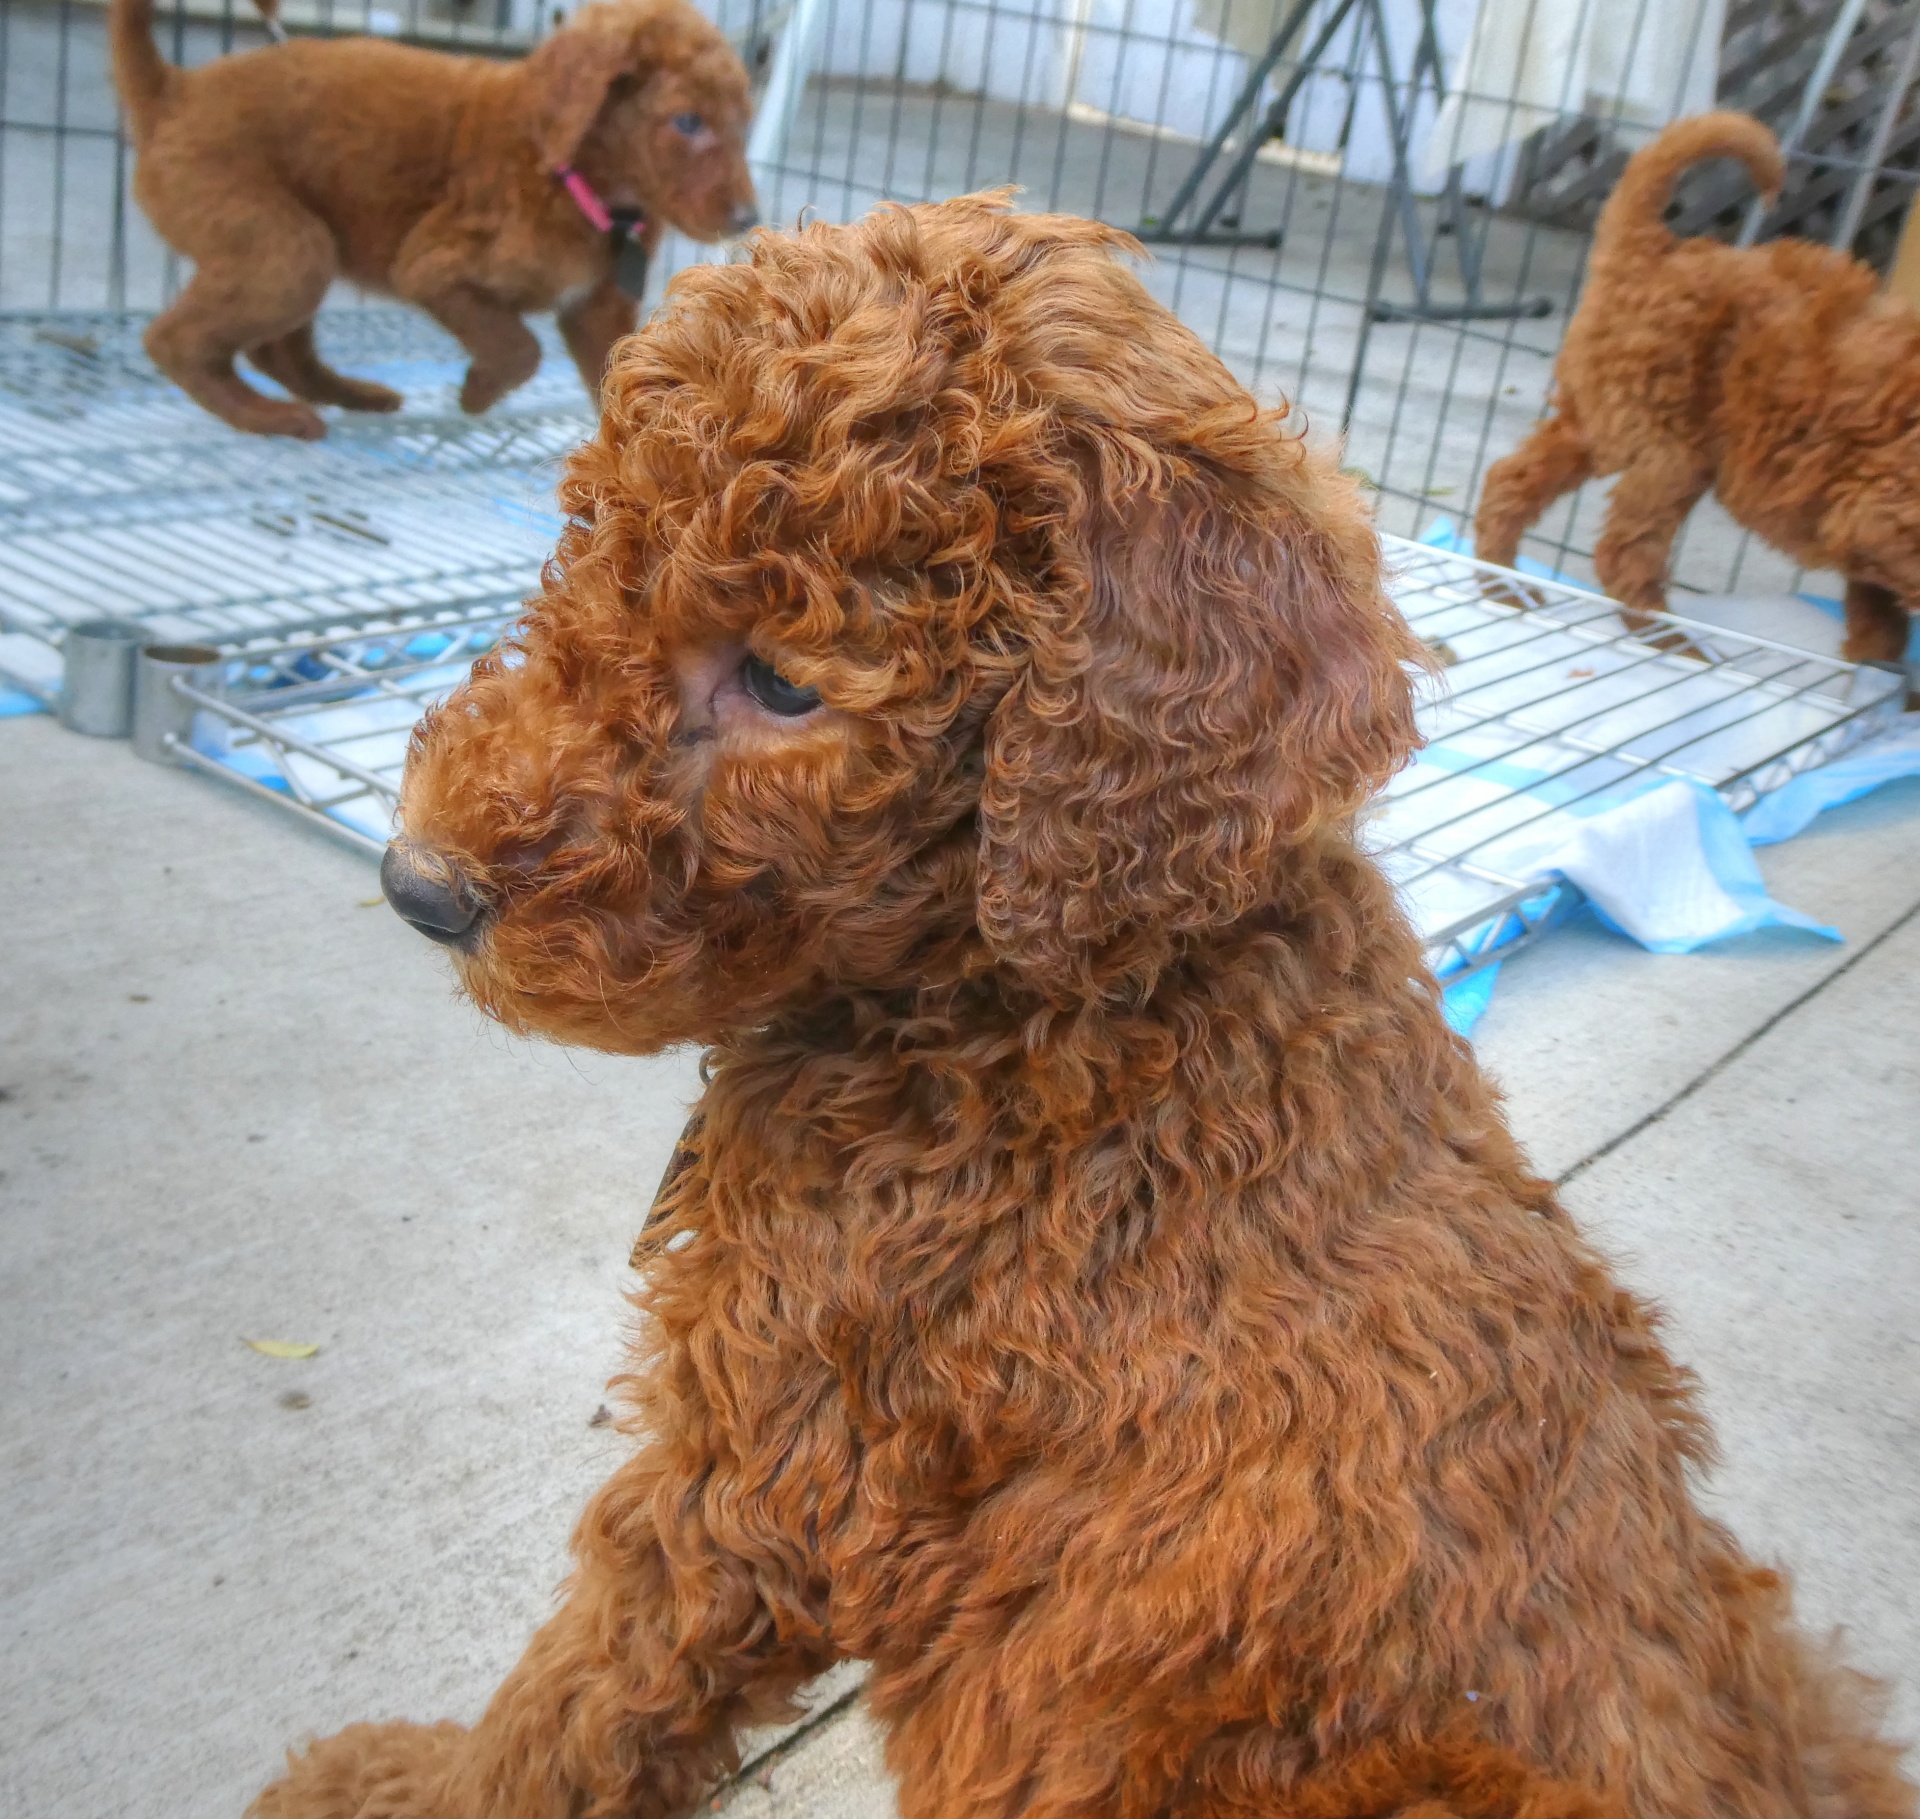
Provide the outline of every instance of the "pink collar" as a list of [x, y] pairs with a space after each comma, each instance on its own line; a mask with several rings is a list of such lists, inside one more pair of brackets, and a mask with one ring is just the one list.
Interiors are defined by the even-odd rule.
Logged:
[[561, 165], [554, 168], [552, 174], [568, 192], [583, 215], [601, 233], [613, 232], [617, 225], [627, 237], [634, 237], [645, 225], [645, 216], [639, 211], [622, 210], [617, 221], [615, 214], [582, 175], [570, 165]]

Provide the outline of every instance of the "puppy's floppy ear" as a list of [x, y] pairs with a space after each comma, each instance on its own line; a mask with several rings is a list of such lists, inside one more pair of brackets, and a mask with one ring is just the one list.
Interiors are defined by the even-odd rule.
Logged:
[[1416, 746], [1408, 668], [1418, 648], [1381, 589], [1378, 545], [1356, 491], [1325, 462], [1267, 425], [1265, 471], [1230, 473], [1198, 459], [1154, 462], [1166, 484], [1105, 484], [1096, 476], [1142, 472], [1127, 450], [1095, 455], [1085, 511], [1069, 510], [1051, 592], [1070, 604], [1034, 637], [1027, 666], [989, 721], [981, 806], [977, 921], [991, 949], [1051, 998], [1078, 998], [1120, 978], [1150, 979], [1182, 936], [1232, 920], [1270, 896], [1288, 850], [1352, 816]]
[[641, 48], [629, 10], [610, 5], [586, 6], [533, 52], [525, 65], [532, 101], [532, 132], [545, 170], [569, 164], [608, 99], [614, 83], [640, 79]]

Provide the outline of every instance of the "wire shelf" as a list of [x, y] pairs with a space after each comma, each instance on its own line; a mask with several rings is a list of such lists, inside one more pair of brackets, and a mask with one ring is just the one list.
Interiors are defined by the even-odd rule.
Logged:
[[60, 642], [71, 624], [106, 614], [147, 625], [156, 639], [204, 641], [225, 647], [512, 608], [534, 585], [560, 526], [552, 495], [559, 460], [593, 428], [589, 400], [565, 357], [549, 358], [533, 380], [481, 419], [466, 417], [456, 405], [465, 356], [439, 328], [410, 310], [373, 308], [323, 313], [319, 341], [333, 362], [402, 391], [407, 406], [391, 416], [330, 413], [329, 438], [316, 445], [238, 435], [166, 385], [139, 349], [140, 318], [127, 315], [0, 316], [0, 674], [50, 701], [57, 686]]

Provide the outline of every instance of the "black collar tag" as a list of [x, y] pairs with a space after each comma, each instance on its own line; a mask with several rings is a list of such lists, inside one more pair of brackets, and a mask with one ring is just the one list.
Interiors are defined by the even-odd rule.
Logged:
[[631, 209], [611, 210], [612, 224], [610, 235], [614, 256], [614, 282], [618, 290], [637, 301], [644, 294], [649, 270], [650, 257], [644, 238], [646, 220], [642, 211]]

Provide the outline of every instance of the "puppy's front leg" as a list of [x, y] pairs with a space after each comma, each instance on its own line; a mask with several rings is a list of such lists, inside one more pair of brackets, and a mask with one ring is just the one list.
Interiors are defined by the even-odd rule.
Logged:
[[612, 349], [619, 340], [635, 330], [639, 304], [608, 278], [557, 312], [558, 325], [585, 384], [596, 403]]
[[1605, 591], [1622, 605], [1621, 620], [1631, 632], [1643, 630], [1650, 614], [1663, 610], [1666, 603], [1666, 571], [1671, 548], [1691, 509], [1710, 488], [1713, 474], [1691, 450], [1654, 444], [1641, 447], [1616, 484], [1594, 552], [1595, 573]]
[[539, 341], [518, 314], [475, 278], [483, 257], [452, 224], [441, 220], [437, 211], [424, 218], [407, 237], [389, 275], [395, 294], [427, 311], [460, 342], [472, 358], [459, 398], [462, 411], [477, 415], [534, 375], [541, 361]]
[[250, 1809], [255, 1819], [662, 1819], [689, 1811], [737, 1761], [735, 1735], [744, 1725], [782, 1716], [793, 1693], [835, 1659], [814, 1601], [769, 1558], [749, 1562], [724, 1550], [701, 1515], [711, 1464], [696, 1469], [683, 1444], [642, 1451], [595, 1495], [575, 1535], [576, 1567], [563, 1607], [539, 1633], [470, 1733], [453, 1726], [357, 1725], [312, 1746]]

